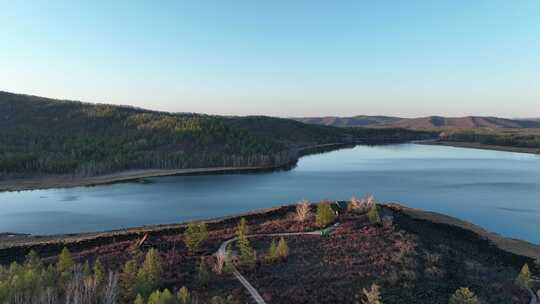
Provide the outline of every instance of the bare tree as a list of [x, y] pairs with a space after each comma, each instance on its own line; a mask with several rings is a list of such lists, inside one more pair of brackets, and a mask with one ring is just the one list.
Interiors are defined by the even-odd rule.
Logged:
[[347, 207], [349, 212], [354, 212], [363, 213], [371, 209], [376, 203], [376, 201], [373, 195], [370, 195], [366, 197], [361, 199], [358, 199], [354, 197], [353, 197], [349, 203]]
[[114, 272], [110, 271], [109, 270], [109, 274], [108, 278], [107, 283], [104, 287], [103, 294], [103, 299], [102, 303], [105, 304], [115, 304], [117, 303], [118, 295], [118, 274]]
[[215, 263], [213, 266], [213, 271], [217, 274], [222, 274], [225, 262], [225, 255], [221, 254], [217, 254]]
[[[80, 265], [76, 265], [74, 268], [71, 280], [67, 283], [65, 293], [65, 304], [116, 304], [118, 299], [118, 275], [114, 272], [109, 272], [108, 279], [104, 285], [99, 285], [96, 279], [93, 276], [85, 278]], [[49, 299], [54, 300], [49, 295]]]
[[41, 303], [46, 304], [53, 304], [57, 303], [57, 295], [56, 291], [52, 288], [51, 287], [47, 287], [44, 293], [42, 293], [42, 298]]
[[296, 218], [299, 222], [303, 222], [308, 219], [311, 215], [310, 209], [310, 205], [308, 201], [307, 200], [303, 200], [296, 205]]

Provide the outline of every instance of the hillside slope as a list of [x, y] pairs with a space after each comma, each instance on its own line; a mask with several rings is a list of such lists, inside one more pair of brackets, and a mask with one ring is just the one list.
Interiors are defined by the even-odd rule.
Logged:
[[356, 130], [305, 124], [293, 120], [260, 116], [242, 117], [230, 117], [195, 114], [159, 112], [130, 107], [59, 100], [4, 92], [0, 92], [0, 172], [0, 177], [52, 174], [72, 174], [78, 176], [90, 176], [132, 169], [171, 169], [225, 167], [273, 167], [285, 165], [295, 161], [298, 156], [297, 148], [330, 143], [352, 143], [356, 138], [387, 137], [409, 139], [426, 134], [400, 130]]
[[[305, 125], [297, 122], [264, 117], [232, 118], [194, 114], [175, 114], [111, 105], [98, 105], [0, 92], [0, 172], [9, 173], [41, 172], [55, 174], [74, 173], [82, 175], [90, 175], [132, 168], [182, 168], [206, 166], [235, 166], [274, 165], [289, 161], [293, 156], [287, 151], [296, 144], [312, 144], [344, 141], [344, 132], [336, 128]], [[295, 130], [290, 136], [276, 136], [272, 126], [277, 125]]]
[[320, 117], [294, 118], [294, 119], [305, 123], [321, 125], [340, 127], [354, 127], [365, 126], [382, 125], [394, 123], [403, 119], [398, 117], [382, 116], [373, 116], [357, 115], [359, 116], [347, 117], [340, 117], [334, 116]]
[[412, 129], [422, 129], [445, 128], [460, 129], [483, 128], [536, 128], [540, 127], [540, 123], [532, 121], [516, 120], [494, 117], [466, 116], [468, 117], [451, 117], [432, 116], [428, 117], [409, 119], [404, 119], [400, 121], [389, 124], [386, 126], [393, 127], [398, 127]]

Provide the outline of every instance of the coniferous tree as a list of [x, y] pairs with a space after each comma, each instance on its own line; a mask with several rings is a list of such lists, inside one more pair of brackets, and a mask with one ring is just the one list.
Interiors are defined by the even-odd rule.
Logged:
[[205, 286], [207, 285], [210, 278], [210, 274], [208, 268], [204, 259], [204, 257], [201, 257], [200, 262], [198, 268], [198, 279], [199, 283], [203, 286]]
[[237, 244], [240, 255], [240, 262], [245, 265], [251, 266], [255, 263], [255, 258], [254, 253], [249, 241], [248, 237], [249, 229], [246, 222], [245, 218], [241, 218], [241, 219], [237, 227], [237, 237], [238, 239]]
[[134, 299], [134, 304], [145, 304], [144, 298], [140, 295], [142, 294], [137, 294], [135, 301]]
[[176, 300], [173, 294], [167, 289], [166, 289], [162, 291], [157, 290], [152, 293], [149, 297], [148, 302], [148, 304], [175, 304]]
[[287, 244], [284, 238], [282, 237], [281, 237], [278, 243], [276, 251], [279, 258], [284, 259], [288, 257], [289, 253], [289, 249]]
[[73, 269], [74, 263], [70, 251], [65, 247], [64, 247], [61, 252], [59, 256], [58, 261], [56, 265], [56, 270], [60, 277], [59, 280], [60, 285], [64, 285], [65, 284], [71, 279], [71, 270]]
[[184, 286], [178, 291], [177, 296], [177, 298], [180, 304], [188, 304], [190, 299], [190, 294], [188, 289]]
[[136, 279], [135, 288], [136, 292], [141, 294], [144, 298], [145, 297], [149, 296], [151, 292], [158, 288], [161, 282], [161, 260], [157, 251], [153, 248], [148, 251], [145, 257], [143, 264], [138, 270]]
[[272, 262], [276, 260], [277, 260], [278, 256], [277, 248], [277, 244], [274, 238], [272, 241], [268, 251], [267, 257], [268, 261]]
[[57, 266], [57, 270], [59, 273], [63, 273], [71, 270], [74, 265], [74, 262], [71, 255], [70, 251], [65, 247], [64, 247], [61, 252], [58, 258]]
[[31, 250], [28, 254], [25, 259], [25, 267], [38, 271], [39, 271], [43, 268], [43, 264], [38, 254], [33, 250]]
[[329, 202], [322, 202], [317, 205], [316, 220], [316, 224], [320, 227], [324, 227], [334, 221], [335, 217], [335, 215], [331, 207]]
[[521, 287], [526, 289], [530, 289], [531, 285], [531, 275], [528, 264], [524, 264], [522, 267], [520, 272], [518, 276], [515, 281], [517, 285]]
[[136, 295], [135, 287], [137, 278], [138, 268], [137, 261], [134, 259], [130, 259], [125, 263], [120, 276], [120, 294], [123, 300], [127, 303], [132, 302]]
[[367, 214], [369, 222], [373, 224], [377, 224], [381, 222], [380, 216], [379, 215], [378, 208], [377, 204], [374, 203], [369, 210]]
[[83, 277], [86, 279], [92, 276], [92, 271], [89, 265], [89, 263], [87, 259], [84, 264], [82, 269]]
[[93, 268], [94, 278], [96, 282], [97, 285], [101, 285], [104, 281], [105, 275], [105, 270], [99, 258], [97, 258], [94, 264]]
[[184, 234], [184, 241], [190, 252], [196, 252], [199, 248], [200, 244], [207, 239], [208, 235], [206, 223], [203, 222], [199, 223], [189, 223], [187, 228]]

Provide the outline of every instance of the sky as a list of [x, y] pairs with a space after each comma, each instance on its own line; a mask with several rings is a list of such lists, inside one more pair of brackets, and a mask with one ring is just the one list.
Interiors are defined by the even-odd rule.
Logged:
[[540, 0], [476, 0], [330, 1], [272, 0], [158, 1], [0, 0], [0, 90], [56, 98], [129, 105], [165, 111], [235, 115], [312, 116], [393, 115], [407, 117], [434, 115], [458, 116], [471, 115], [490, 115], [506, 117], [540, 117]]

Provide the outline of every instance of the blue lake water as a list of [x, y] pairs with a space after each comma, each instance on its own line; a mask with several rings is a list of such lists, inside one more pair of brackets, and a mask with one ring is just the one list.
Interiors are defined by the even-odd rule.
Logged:
[[44, 234], [83, 232], [180, 221], [229, 215], [244, 211], [294, 202], [303, 199], [314, 201], [325, 199], [337, 200], [372, 194], [380, 201], [395, 201], [405, 205], [448, 214], [466, 220], [503, 235], [540, 243], [540, 156], [527, 154], [437, 146], [402, 144], [370, 147], [363, 146], [303, 157], [295, 168], [289, 171], [247, 174], [184, 176], [153, 178], [149, 184], [127, 183], [90, 187], [0, 193], [0, 232], [12, 232]]

